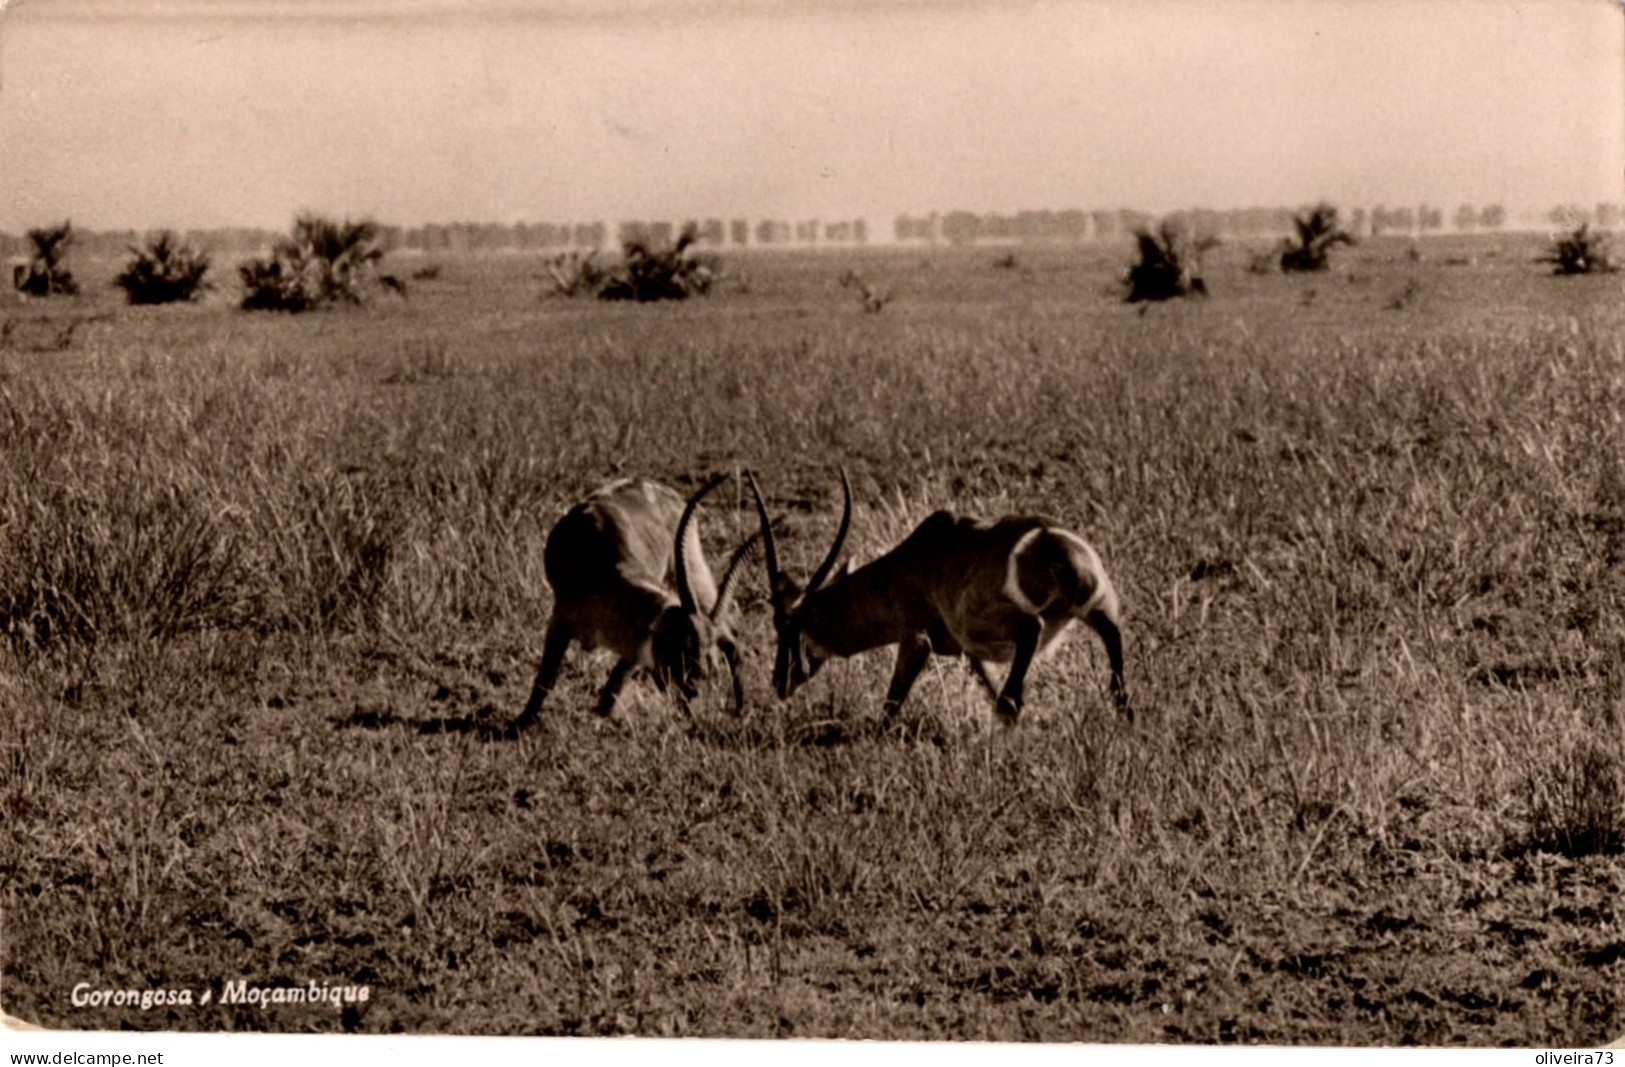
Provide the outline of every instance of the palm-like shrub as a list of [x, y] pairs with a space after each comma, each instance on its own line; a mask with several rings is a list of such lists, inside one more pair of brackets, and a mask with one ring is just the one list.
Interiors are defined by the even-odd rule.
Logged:
[[129, 246], [132, 258], [114, 282], [124, 290], [130, 304], [155, 305], [193, 300], [210, 286], [205, 277], [210, 265], [209, 255], [182, 242], [174, 232], [165, 230], [149, 236], [143, 246]]
[[1610, 272], [1616, 269], [1608, 250], [1607, 234], [1590, 230], [1588, 223], [1581, 222], [1578, 226], [1553, 238], [1552, 247], [1539, 261], [1553, 264], [1555, 274], [1566, 275]]
[[238, 270], [245, 291], [241, 303], [242, 309], [296, 312], [308, 310], [316, 305], [305, 283], [303, 264], [286, 259], [278, 253], [270, 257], [252, 259], [239, 265]]
[[64, 264], [66, 253], [73, 240], [71, 221], [64, 220], [60, 225], [31, 229], [26, 234], [33, 248], [28, 265], [18, 270], [13, 280], [17, 290], [33, 296], [72, 295], [78, 293], [78, 284]]
[[641, 302], [684, 299], [709, 292], [717, 274], [717, 268], [709, 258], [689, 255], [689, 250], [697, 239], [697, 228], [686, 226], [673, 244], [664, 247], [641, 239], [628, 240], [623, 245], [623, 264], [609, 274], [597, 291], [598, 298], [608, 300], [635, 300]]
[[544, 263], [555, 294], [566, 297], [591, 294], [596, 295], [607, 277], [604, 269], [594, 262], [597, 250], [591, 250], [584, 253], [574, 251], [559, 253]]
[[1279, 262], [1282, 271], [1320, 271], [1329, 268], [1331, 249], [1339, 244], [1354, 245], [1357, 239], [1340, 227], [1337, 208], [1325, 203], [1317, 204], [1307, 215], [1295, 216], [1293, 221], [1297, 232], [1296, 241], [1289, 239], [1283, 243]]
[[335, 222], [312, 215], [296, 220], [293, 239], [307, 252], [306, 259], [316, 267], [319, 294], [327, 301], [358, 303], [362, 300], [362, 283], [376, 277], [376, 266], [384, 254], [378, 243], [378, 226], [369, 220]]
[[1181, 226], [1170, 220], [1164, 220], [1155, 228], [1141, 226], [1134, 231], [1138, 249], [1138, 260], [1130, 268], [1125, 279], [1128, 302], [1159, 301], [1195, 294], [1205, 296], [1207, 292], [1202, 275], [1201, 255], [1219, 243], [1215, 237], [1194, 238]]
[[384, 253], [378, 244], [378, 226], [369, 220], [339, 222], [309, 214], [298, 216], [289, 237], [278, 240], [270, 257], [253, 259], [238, 267], [245, 289], [242, 308], [298, 312], [336, 303], [361, 304], [367, 284], [378, 284], [377, 265]]

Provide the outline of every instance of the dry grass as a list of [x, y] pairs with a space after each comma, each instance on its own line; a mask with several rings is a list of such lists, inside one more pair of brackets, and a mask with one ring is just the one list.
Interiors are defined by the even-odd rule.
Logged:
[[[1242, 247], [1207, 264], [1213, 300], [1141, 314], [1116, 302], [1118, 261], [1029, 253], [1019, 286], [969, 254], [871, 256], [861, 269], [897, 296], [886, 316], [865, 316], [831, 290], [819, 256], [752, 259], [752, 293], [696, 306], [610, 307], [537, 302], [527, 263], [453, 260], [420, 300], [348, 313], [265, 319], [209, 305], [92, 316], [91, 297], [10, 312], [16, 337], [83, 322], [64, 351], [0, 346], [0, 872], [6, 1010], [56, 1026], [1380, 1043], [1591, 1043], [1621, 1030], [1625, 658], [1621, 558], [1625, 550], [1625, 314], [1608, 279], [1551, 279], [1518, 254], [1427, 277], [1427, 306], [1383, 313], [1384, 297], [1418, 268], [1373, 240], [1304, 302], [1298, 279], [1248, 275]], [[936, 507], [1049, 513], [1092, 538], [1123, 594], [1137, 727], [1111, 714], [1098, 651], [1081, 638], [1035, 669], [1022, 726], [1002, 731], [963, 669], [940, 661], [915, 690], [906, 738], [876, 731], [886, 654], [831, 667], [787, 706], [770, 703], [761, 576], [743, 590], [751, 709], [736, 720], [713, 692], [691, 722], [640, 683], [608, 722], [589, 711], [607, 664], [577, 654], [539, 729], [514, 743], [484, 739], [524, 703], [548, 603], [539, 560], [548, 525], [583, 491], [622, 472], [693, 486], [705, 473], [751, 464], [791, 519], [782, 551], [805, 569], [831, 536], [837, 458], [855, 475], [854, 553], [872, 557]], [[73, 1010], [71, 986], [217, 985], [241, 976], [257, 984], [370, 982], [365, 1008]], [[752, 521], [739, 498], [707, 510], [711, 545], [734, 543]]]

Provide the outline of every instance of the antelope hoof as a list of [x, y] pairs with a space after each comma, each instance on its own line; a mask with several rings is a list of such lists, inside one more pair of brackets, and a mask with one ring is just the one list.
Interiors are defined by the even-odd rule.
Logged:
[[1119, 690], [1114, 697], [1114, 703], [1117, 711], [1131, 726], [1136, 722], [1135, 710], [1126, 691]]
[[1007, 727], [1013, 727], [1018, 722], [1022, 708], [1019, 701], [1009, 696], [1002, 696], [997, 700], [996, 712], [1001, 723]]

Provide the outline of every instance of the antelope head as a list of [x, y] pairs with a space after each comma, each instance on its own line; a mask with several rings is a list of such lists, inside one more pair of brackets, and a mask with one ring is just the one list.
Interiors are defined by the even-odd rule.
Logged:
[[801, 587], [779, 569], [771, 523], [763, 498], [753, 474], [747, 472], [760, 523], [760, 535], [767, 571], [777, 643], [773, 676], [774, 691], [780, 700], [786, 699], [815, 675], [829, 656], [829, 652], [808, 628], [812, 619], [808, 609], [810, 599], [828, 584], [850, 529], [852, 495], [846, 471], [842, 466], [843, 513], [833, 544], [805, 587]]
[[719, 655], [731, 676], [736, 713], [743, 710], [744, 694], [739, 668], [739, 653], [731, 607], [734, 585], [743, 564], [761, 535], [753, 534], [732, 555], [718, 585], [715, 602], [708, 611], [702, 607], [692, 584], [685, 547], [692, 518], [700, 501], [727, 477], [718, 475], [688, 499], [674, 535], [674, 576], [678, 603], [667, 605], [656, 621], [651, 642], [651, 656], [655, 664], [654, 679], [661, 688], [671, 683], [686, 701], [695, 699], [698, 680], [715, 674]]

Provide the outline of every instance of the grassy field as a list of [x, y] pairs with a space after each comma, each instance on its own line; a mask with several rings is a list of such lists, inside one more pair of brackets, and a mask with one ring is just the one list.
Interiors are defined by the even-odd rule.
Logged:
[[[1625, 303], [1618, 278], [1553, 279], [1531, 261], [1539, 243], [1508, 235], [1456, 243], [1368, 242], [1323, 277], [1252, 276], [1245, 248], [1220, 249], [1208, 273], [1212, 298], [1144, 309], [1118, 302], [1119, 252], [1020, 253], [1017, 269], [995, 268], [993, 251], [737, 256], [749, 290], [680, 306], [625, 307], [542, 299], [533, 259], [445, 260], [440, 278], [355, 313], [239, 314], [226, 292], [195, 308], [126, 309], [101, 284], [114, 265], [74, 264], [90, 295], [0, 311], [0, 814], [4, 1008], [51, 1027], [1376, 1044], [1587, 1044], [1625, 1032]], [[736, 719], [721, 685], [688, 718], [640, 681], [607, 721], [590, 713], [609, 661], [575, 653], [538, 729], [514, 742], [487, 736], [524, 704], [549, 606], [540, 552], [551, 522], [595, 484], [633, 473], [688, 487], [748, 464], [789, 521], [780, 551], [801, 576], [827, 548], [838, 513], [837, 461], [854, 479], [853, 558], [872, 559], [933, 510], [1049, 513], [1094, 542], [1122, 594], [1136, 725], [1112, 714], [1100, 650], [1085, 632], [1034, 671], [1021, 725], [1003, 730], [964, 668], [936, 660], [905, 709], [908, 732], [878, 730], [887, 652], [832, 665], [786, 705], [770, 700], [770, 618], [758, 569], [741, 590], [750, 707]], [[370, 986], [370, 1000], [346, 1007], [220, 1004], [223, 983]], [[208, 1006], [75, 1008], [71, 989], [208, 988]], [[754, 526], [733, 482], [702, 514], [713, 560]], [[837, 279], [850, 266], [897, 297], [874, 316]]]

